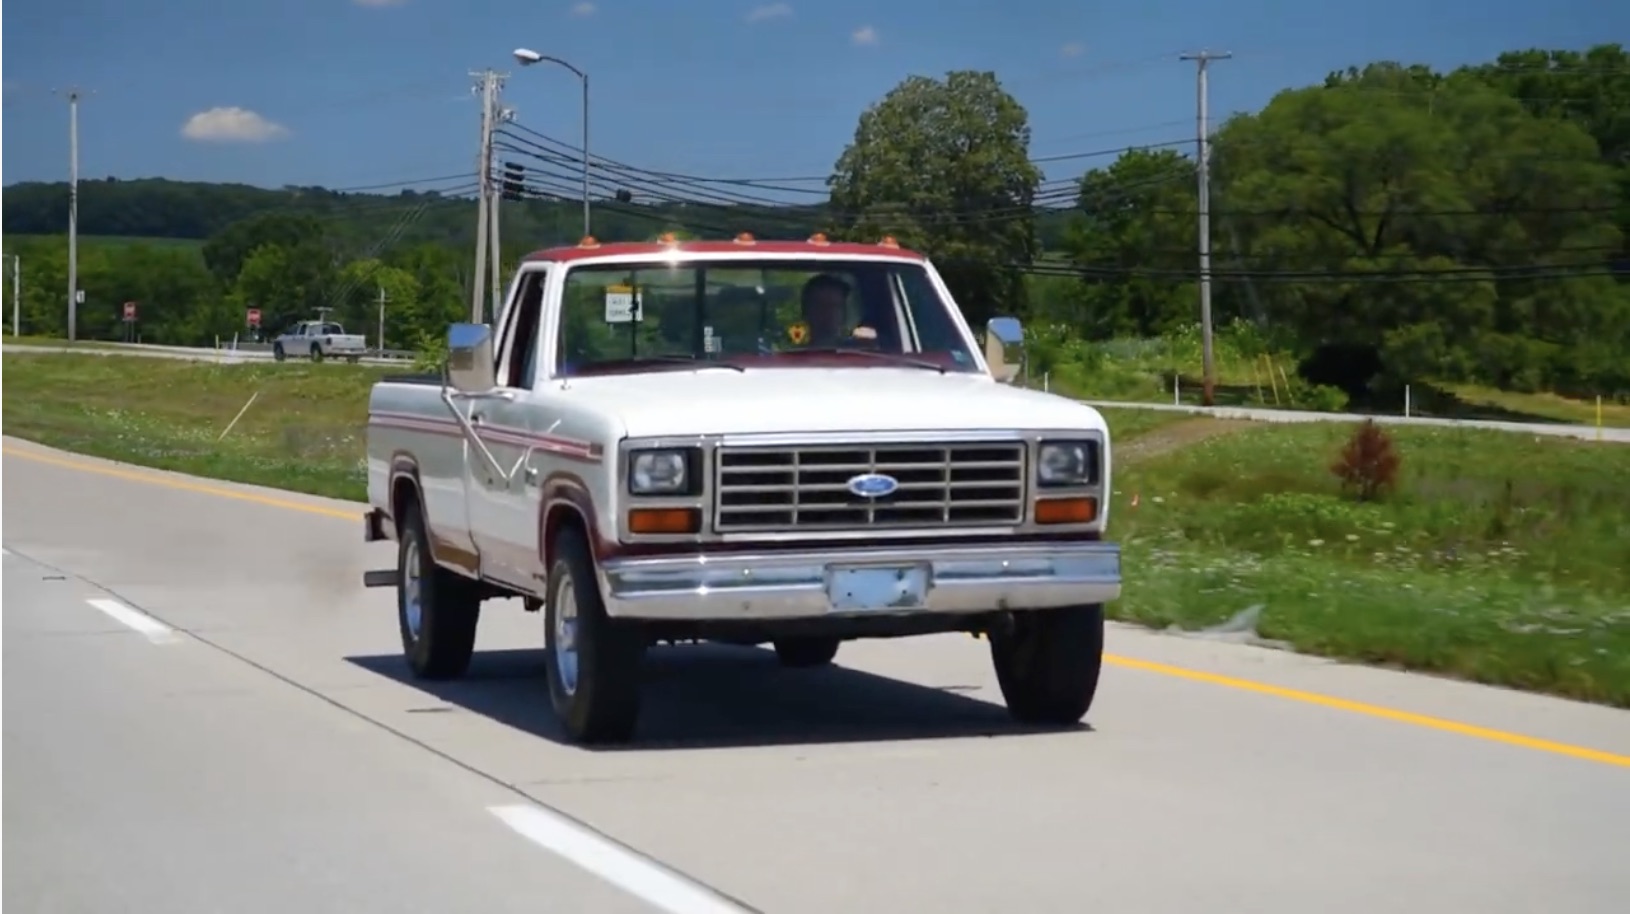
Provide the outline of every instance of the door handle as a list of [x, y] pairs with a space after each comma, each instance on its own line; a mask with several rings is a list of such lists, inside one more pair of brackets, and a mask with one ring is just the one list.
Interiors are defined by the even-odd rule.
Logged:
[[484, 418], [482, 414], [478, 412], [472, 412], [470, 416], [470, 422], [474, 425], [478, 425], [482, 423]]

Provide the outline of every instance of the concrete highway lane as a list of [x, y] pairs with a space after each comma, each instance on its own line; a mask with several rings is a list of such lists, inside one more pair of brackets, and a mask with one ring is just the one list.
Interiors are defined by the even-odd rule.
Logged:
[[1006, 723], [983, 643], [964, 636], [846, 644], [832, 670], [782, 671], [764, 651], [672, 647], [652, 654], [641, 738], [632, 747], [595, 751], [566, 746], [551, 720], [540, 674], [541, 621], [510, 600], [488, 604], [470, 678], [450, 684], [413, 684], [404, 677], [390, 592], [360, 588], [361, 571], [392, 564], [392, 548], [360, 543], [359, 506], [124, 467], [6, 439], [4, 465], [5, 902], [22, 911], [463, 910], [865, 912], [1255, 911], [1614, 912], [1630, 894], [1630, 713], [1200, 639], [1113, 628], [1110, 665], [1088, 728], [1026, 733]]

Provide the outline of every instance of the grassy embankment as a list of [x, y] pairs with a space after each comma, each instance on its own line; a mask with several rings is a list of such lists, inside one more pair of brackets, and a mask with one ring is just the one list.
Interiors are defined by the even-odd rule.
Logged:
[[[1173, 377], [1178, 378], [1177, 393], [1184, 404], [1200, 404], [1202, 368], [1201, 341], [1198, 332], [1187, 331], [1153, 339], [1088, 342], [1041, 336], [1031, 345], [1035, 364], [1030, 383], [1039, 388], [1045, 382], [1058, 392], [1089, 399], [1173, 403]], [[1325, 410], [1359, 409], [1337, 390], [1312, 386], [1296, 377], [1297, 358], [1275, 349], [1248, 326], [1222, 327], [1213, 339], [1218, 405]], [[1518, 393], [1475, 385], [1422, 381], [1410, 385], [1412, 415], [1592, 425], [1598, 421], [1594, 400], [1571, 399], [1552, 393]], [[1601, 422], [1606, 427], [1630, 427], [1630, 403], [1606, 401], [1602, 404]], [[1395, 414], [1404, 412], [1401, 391], [1393, 402], [1378, 403], [1362, 411]]]
[[[1204, 627], [1260, 604], [1259, 633], [1309, 652], [1426, 670], [1630, 707], [1630, 447], [1491, 432], [1404, 428], [1392, 432], [1403, 462], [1397, 491], [1378, 503], [1360, 504], [1343, 498], [1329, 468], [1352, 425], [1238, 425], [1132, 409], [1107, 414], [1119, 445], [1113, 530], [1126, 549], [1127, 590], [1111, 613], [1152, 626]], [[363, 492], [363, 424], [368, 386], [389, 368], [305, 364], [225, 366], [150, 359], [10, 354], [4, 364], [5, 433], [84, 453], [203, 475], [360, 500]], [[256, 401], [225, 440], [216, 440], [238, 410], [257, 391]]]

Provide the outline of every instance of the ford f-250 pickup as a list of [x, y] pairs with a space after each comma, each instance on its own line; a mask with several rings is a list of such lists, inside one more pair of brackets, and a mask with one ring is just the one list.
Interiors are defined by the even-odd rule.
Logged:
[[532, 254], [518, 268], [496, 325], [453, 324], [442, 376], [388, 378], [372, 388], [367, 439], [369, 500], [364, 539], [397, 542], [396, 568], [365, 573], [364, 584], [396, 588], [401, 643], [411, 672], [421, 678], [459, 677], [470, 663], [482, 601], [517, 596], [527, 610], [542, 610], [547, 692], [568, 736], [583, 743], [631, 740], [640, 707], [642, 657], [651, 645], [705, 640], [772, 647], [785, 666], [825, 665], [847, 639], [967, 632], [987, 638], [1000, 690], [1013, 717], [1028, 723], [1068, 725], [1083, 719], [1097, 690], [1104, 640], [1103, 604], [1120, 595], [1120, 551], [1103, 537], [1108, 516], [1111, 441], [1101, 413], [1080, 402], [1011, 385], [1022, 358], [1022, 329], [1014, 318], [992, 318], [982, 348], [931, 261], [889, 240], [867, 243], [758, 241], [745, 234], [731, 241], [583, 242]]

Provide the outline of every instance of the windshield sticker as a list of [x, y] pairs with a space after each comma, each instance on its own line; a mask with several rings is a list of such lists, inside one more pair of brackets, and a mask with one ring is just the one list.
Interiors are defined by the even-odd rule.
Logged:
[[623, 285], [606, 286], [604, 309], [604, 321], [609, 324], [631, 323], [640, 321], [634, 306], [634, 295], [632, 287]]
[[703, 336], [704, 352], [710, 354], [715, 354], [721, 351], [721, 346], [722, 342], [720, 338], [715, 336], [713, 327], [710, 325], [703, 327], [704, 332]]
[[807, 323], [801, 321], [791, 324], [787, 329], [788, 339], [795, 345], [802, 345], [809, 339], [809, 327]]

